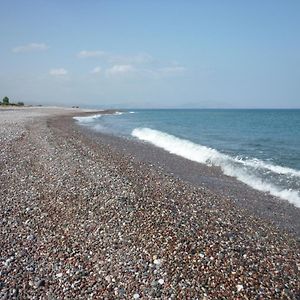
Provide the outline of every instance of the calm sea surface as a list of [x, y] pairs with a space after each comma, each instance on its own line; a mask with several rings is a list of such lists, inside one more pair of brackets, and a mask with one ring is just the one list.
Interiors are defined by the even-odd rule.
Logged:
[[76, 118], [82, 125], [87, 126], [94, 130], [129, 137], [150, 143], [167, 151], [197, 162], [220, 167], [225, 174], [232, 176], [252, 187], [290, 201], [300, 208], [300, 110], [202, 110], [134, 110], [114, 115], [108, 115]]

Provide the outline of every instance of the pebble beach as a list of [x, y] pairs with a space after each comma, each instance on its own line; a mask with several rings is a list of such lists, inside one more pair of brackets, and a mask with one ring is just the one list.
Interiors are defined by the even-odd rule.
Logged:
[[300, 241], [297, 237], [237, 205], [231, 199], [173, 176], [165, 170], [148, 163], [135, 160], [132, 154], [119, 152], [104, 140], [91, 138], [80, 130], [72, 118], [74, 115], [91, 113], [77, 109], [46, 108], [25, 108], [10, 110], [0, 110], [0, 232], [0, 299], [207, 299], [300, 299]]

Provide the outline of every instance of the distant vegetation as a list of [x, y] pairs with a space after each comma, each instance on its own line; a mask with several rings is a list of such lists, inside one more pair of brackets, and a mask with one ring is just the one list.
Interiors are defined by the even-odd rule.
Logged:
[[2, 101], [1, 103], [0, 101], [0, 105], [5, 106], [24, 106], [24, 103], [22, 102], [18, 102], [16, 103], [12, 102], [12, 104], [7, 96], [5, 96]]

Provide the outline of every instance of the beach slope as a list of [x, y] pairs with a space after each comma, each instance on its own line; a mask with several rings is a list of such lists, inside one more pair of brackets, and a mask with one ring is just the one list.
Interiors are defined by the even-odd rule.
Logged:
[[213, 299], [300, 299], [299, 275], [300, 261], [299, 242], [287, 233], [239, 208], [228, 198], [218, 196], [212, 192], [192, 185], [168, 175], [161, 169], [136, 161], [129, 155], [117, 153], [106, 143], [97, 142], [85, 135], [75, 126], [71, 116], [75, 114], [74, 110], [34, 109], [0, 111], [0, 220], [1, 224], [0, 259], [0, 281], [1, 299]]

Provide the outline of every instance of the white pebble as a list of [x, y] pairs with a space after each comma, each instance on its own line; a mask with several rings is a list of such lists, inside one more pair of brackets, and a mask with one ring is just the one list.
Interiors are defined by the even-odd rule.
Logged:
[[134, 299], [139, 299], [140, 297], [141, 296], [137, 293], [136, 292], [133, 296]]
[[238, 292], [242, 291], [243, 289], [243, 285], [236, 285], [237, 291]]
[[159, 279], [158, 282], [161, 286], [162, 285], [164, 284], [164, 279]]

